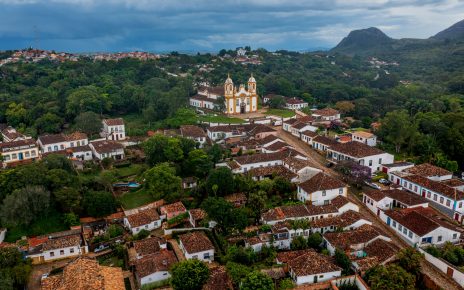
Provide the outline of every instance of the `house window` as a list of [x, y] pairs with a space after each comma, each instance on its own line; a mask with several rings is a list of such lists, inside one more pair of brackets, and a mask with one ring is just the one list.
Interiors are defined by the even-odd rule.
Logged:
[[398, 228], [400, 232], [401, 232], [403, 228], [402, 225], [399, 225]]
[[9, 161], [10, 159], [10, 155], [4, 155], [3, 157], [4, 161]]
[[431, 196], [431, 192], [429, 192], [431, 191], [427, 192], [427, 198], [430, 198]]
[[26, 151], [25, 153], [25, 157], [30, 157], [30, 151]]
[[436, 201], [437, 201], [437, 194], [434, 194], [433, 200]]
[[396, 227], [397, 224], [396, 221], [393, 221], [392, 224], [393, 227]]
[[459, 208], [462, 208], [462, 202], [459, 203]]
[[148, 229], [148, 225], [145, 225], [145, 229]]
[[408, 237], [412, 239], [413, 235], [411, 231], [409, 231], [408, 236]]
[[193, 254], [192, 259], [198, 259], [198, 255], [194, 255]]
[[70, 251], [71, 254], [74, 253], [74, 248], [71, 248]]
[[342, 195], [343, 193], [343, 188], [340, 188], [339, 190], [339, 194]]
[[457, 233], [453, 234], [453, 239], [456, 239], [457, 238], [457, 234], [455, 234]]
[[417, 184], [414, 188], [414, 190], [416, 193], [418, 189]]
[[60, 255], [64, 255], [64, 250], [60, 250]]
[[446, 200], [446, 206], [448, 206], [449, 208], [450, 204], [450, 200]]
[[52, 252], [54, 251], [50, 252], [50, 257], [54, 257], [54, 252]]
[[205, 253], [203, 258], [206, 259], [210, 259], [210, 257], [209, 253]]
[[404, 227], [403, 228], [403, 234], [405, 234], [406, 235], [408, 230]]
[[379, 164], [382, 164], [382, 158], [379, 158]]
[[12, 154], [12, 159], [17, 159], [17, 154], [15, 153]]
[[324, 189], [322, 192], [322, 196], [326, 196], [326, 191]]
[[34, 157], [36, 156], [36, 152], [35, 151], [31, 151], [31, 156]]
[[442, 197], [440, 197], [440, 203], [443, 204], [444, 200], [444, 198]]
[[74, 142], [71, 142], [70, 145], [72, 147], [74, 147]]
[[442, 236], [438, 236], [438, 240], [437, 238], [438, 242], [440, 242], [442, 241]]
[[369, 166], [372, 166], [373, 163], [372, 160], [369, 160]]

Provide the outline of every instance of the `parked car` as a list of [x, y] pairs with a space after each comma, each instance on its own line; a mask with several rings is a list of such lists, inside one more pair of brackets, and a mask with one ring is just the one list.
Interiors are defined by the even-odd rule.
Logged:
[[93, 252], [97, 253], [105, 250], [109, 248], [109, 246], [105, 245], [101, 245], [99, 246], [93, 250], [95, 251]]
[[379, 180], [379, 183], [386, 185], [390, 185], [391, 183], [389, 180], [382, 178]]
[[49, 274], [50, 273], [45, 273], [41, 275], [41, 280], [48, 278]]
[[331, 162], [327, 162], [329, 163], [326, 163], [326, 167], [329, 168], [333, 166], [335, 164]]
[[375, 189], [380, 190], [381, 188], [380, 186], [372, 182], [366, 181], [364, 181], [365, 184], [370, 187]]

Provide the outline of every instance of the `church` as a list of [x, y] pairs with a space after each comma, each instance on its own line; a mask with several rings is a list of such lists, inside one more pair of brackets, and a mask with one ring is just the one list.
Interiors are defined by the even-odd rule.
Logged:
[[258, 97], [257, 92], [256, 81], [252, 74], [249, 79], [247, 89], [242, 83], [238, 88], [234, 87], [234, 84], [229, 75], [224, 84], [224, 95], [226, 106], [225, 110], [226, 114], [241, 114], [253, 112], [256, 112], [258, 108]]

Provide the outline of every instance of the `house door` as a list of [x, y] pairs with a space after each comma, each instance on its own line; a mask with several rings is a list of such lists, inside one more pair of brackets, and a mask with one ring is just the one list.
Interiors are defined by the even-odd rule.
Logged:
[[452, 277], [453, 276], [453, 272], [454, 272], [452, 268], [450, 267], [448, 267], [447, 270], [447, 276]]
[[422, 197], [425, 197], [426, 195], [426, 191], [424, 190], [422, 190]]
[[391, 220], [389, 216], [387, 219], [387, 225], [390, 226]]
[[316, 274], [314, 277], [314, 283], [317, 283], [318, 281], [318, 277]]
[[401, 184], [400, 183], [400, 179], [397, 179], [396, 182], [397, 185]]
[[19, 160], [23, 160], [23, 153], [18, 153], [18, 158]]
[[377, 209], [377, 216], [380, 216], [380, 209]]
[[458, 221], [459, 221], [459, 214], [457, 213], [454, 214], [454, 219]]
[[240, 105], [240, 112], [241, 114], [246, 113], [246, 104], [245, 102], [241, 102]]

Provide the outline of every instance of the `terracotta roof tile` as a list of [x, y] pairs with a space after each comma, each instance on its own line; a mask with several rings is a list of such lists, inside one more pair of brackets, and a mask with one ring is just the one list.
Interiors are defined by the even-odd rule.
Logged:
[[180, 128], [181, 135], [185, 137], [198, 138], [207, 136], [203, 129], [197, 126], [193, 125], [182, 125]]
[[138, 227], [140, 226], [149, 224], [155, 221], [161, 220], [160, 219], [160, 217], [157, 212], [155, 208], [148, 208], [150, 209], [140, 210], [136, 213], [129, 215], [126, 217], [131, 227]]
[[124, 125], [124, 120], [121, 118], [115, 118], [113, 119], [104, 119], [103, 122], [104, 122], [109, 126], [117, 126]]
[[160, 251], [161, 249], [160, 245], [166, 244], [166, 240], [164, 238], [156, 237], [150, 237], [145, 239], [133, 242], [136, 253], [141, 256], [145, 256]]
[[299, 184], [298, 186], [308, 193], [312, 193], [318, 191], [324, 190], [328, 190], [342, 188], [346, 187], [346, 184], [345, 184], [341, 181], [332, 177], [321, 172], [304, 182]]
[[180, 240], [187, 253], [191, 254], [209, 250], [214, 250], [214, 247], [212, 243], [208, 238], [204, 232], [197, 231], [185, 234], [179, 236], [179, 240]]
[[145, 277], [153, 273], [164, 271], [168, 271], [173, 264], [177, 262], [177, 259], [173, 251], [165, 250], [161, 250], [136, 261], [135, 266], [135, 270], [139, 278]]
[[124, 149], [124, 146], [121, 144], [117, 142], [108, 140], [103, 140], [99, 141], [94, 141], [90, 142], [90, 145], [92, 145], [96, 152], [100, 154], [113, 152], [115, 151]]
[[449, 171], [445, 169], [432, 165], [428, 163], [422, 163], [424, 164], [417, 165], [411, 168], [406, 169], [405, 171], [409, 173], [414, 174], [421, 176], [427, 177], [438, 176], [444, 176], [453, 174]]
[[233, 289], [233, 286], [232, 281], [229, 274], [224, 266], [219, 266], [211, 268], [210, 269], [210, 274], [208, 279], [204, 285], [202, 290], [229, 290]]
[[336, 110], [331, 108], [325, 108], [323, 109], [316, 110], [311, 114], [315, 115], [328, 116], [333, 116], [340, 113]]
[[369, 156], [377, 155], [385, 153], [385, 152], [375, 147], [370, 146], [360, 142], [352, 141], [350, 142], [344, 143], [339, 143], [335, 144], [330, 147], [330, 150], [334, 151], [350, 156], [357, 158], [361, 158]]
[[317, 253], [316, 251], [312, 250], [313, 251], [308, 251], [304, 254], [293, 259], [288, 262], [288, 267], [294, 272], [296, 276], [305, 276], [323, 273], [333, 272], [337, 271], [341, 271], [342, 269], [333, 263], [329, 257], [325, 255]]

